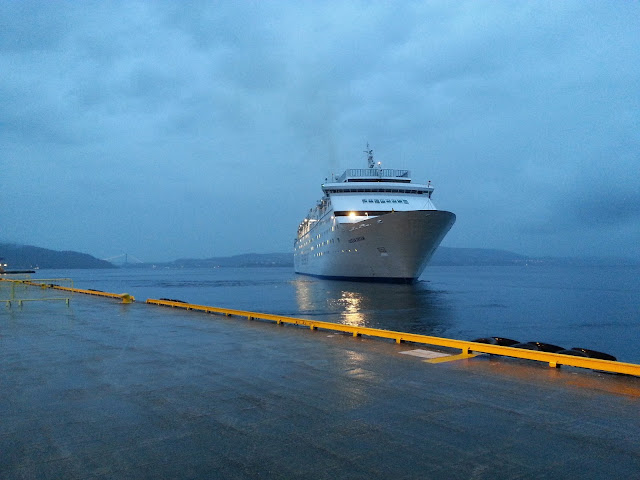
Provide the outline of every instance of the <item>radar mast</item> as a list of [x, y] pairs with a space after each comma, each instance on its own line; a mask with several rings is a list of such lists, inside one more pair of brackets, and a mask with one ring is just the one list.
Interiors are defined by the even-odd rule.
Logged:
[[369, 169], [373, 169], [375, 167], [375, 163], [373, 157], [373, 151], [374, 150], [370, 149], [368, 142], [365, 148], [367, 149], [363, 152], [367, 154], [368, 166]]

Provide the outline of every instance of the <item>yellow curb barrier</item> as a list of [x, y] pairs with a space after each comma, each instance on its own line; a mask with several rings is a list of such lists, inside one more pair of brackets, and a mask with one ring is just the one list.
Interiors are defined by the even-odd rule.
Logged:
[[65, 287], [50, 283], [37, 282], [30, 280], [0, 279], [0, 281], [4, 281], [17, 283], [32, 286], [37, 286], [43, 288], [49, 288], [64, 291], [111, 298], [118, 299], [126, 304], [135, 302], [135, 297], [127, 293], [115, 294], [117, 293], [104, 292], [99, 290], [85, 289], [81, 289], [69, 287]]
[[640, 376], [640, 365], [621, 362], [538, 351], [459, 340], [372, 328], [318, 321], [278, 315], [215, 307], [168, 300], [147, 299], [145, 303], [155, 305], [234, 316], [272, 321], [278, 324], [288, 324], [308, 327], [312, 330], [319, 329], [351, 333], [354, 337], [364, 335], [374, 337], [393, 339], [398, 343], [409, 342], [452, 348], [461, 350], [461, 355], [467, 355], [484, 353], [537, 361], [548, 363], [550, 367], [558, 367], [563, 365], [629, 375]]

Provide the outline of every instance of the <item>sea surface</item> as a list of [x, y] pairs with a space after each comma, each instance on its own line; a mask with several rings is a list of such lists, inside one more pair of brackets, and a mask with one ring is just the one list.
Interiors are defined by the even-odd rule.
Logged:
[[413, 285], [376, 284], [327, 280], [295, 274], [291, 268], [248, 268], [180, 269], [122, 268], [110, 270], [39, 270], [32, 279], [71, 278], [75, 287], [133, 294], [140, 303], [149, 298], [170, 298], [192, 303], [408, 332], [468, 340], [489, 336], [508, 337], [522, 342], [539, 341], [559, 345], [565, 348], [582, 347], [610, 353], [622, 361], [640, 363], [640, 267], [560, 267], [538, 266], [479, 267], [435, 267], [427, 267], [419, 282]]

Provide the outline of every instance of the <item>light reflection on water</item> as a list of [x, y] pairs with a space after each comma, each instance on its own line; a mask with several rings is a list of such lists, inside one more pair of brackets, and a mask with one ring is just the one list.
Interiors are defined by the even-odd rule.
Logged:
[[353, 292], [345, 291], [342, 293], [342, 297], [339, 301], [343, 306], [343, 311], [342, 315], [343, 319], [342, 323], [355, 326], [365, 326], [365, 315], [360, 311], [361, 307], [361, 294]]
[[430, 290], [426, 281], [415, 285], [353, 282], [326, 280], [310, 277], [298, 276], [294, 281], [297, 302], [301, 316], [311, 317], [325, 321], [367, 327], [426, 334], [435, 334], [445, 331], [451, 322], [446, 295]]

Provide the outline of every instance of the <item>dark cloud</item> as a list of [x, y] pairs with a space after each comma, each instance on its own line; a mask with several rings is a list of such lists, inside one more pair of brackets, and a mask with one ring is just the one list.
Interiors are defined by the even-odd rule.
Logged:
[[456, 212], [459, 220], [444, 244], [509, 249], [532, 255], [600, 254], [604, 246], [618, 254], [636, 257], [640, 228], [637, 188], [640, 142], [640, 48], [636, 22], [640, 9], [636, 3], [532, 2], [435, 2], [333, 2], [292, 4], [275, 2], [6, 2], [0, 3], [0, 95], [3, 107], [0, 117], [3, 238], [58, 248], [73, 248], [108, 257], [125, 251], [148, 260], [177, 257], [289, 250], [297, 223], [320, 194], [319, 184], [327, 175], [364, 162], [361, 151], [368, 140], [385, 165], [411, 168], [417, 181], [434, 181], [436, 205]]
[[0, 3], [0, 46], [3, 52], [10, 54], [22, 54], [34, 51], [54, 51], [60, 48], [73, 25], [71, 12], [66, 7], [71, 6], [65, 3], [43, 2], [24, 0], [26, 1], [6, 1]]

